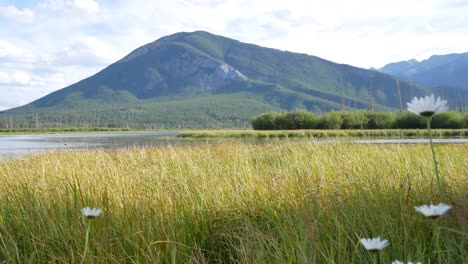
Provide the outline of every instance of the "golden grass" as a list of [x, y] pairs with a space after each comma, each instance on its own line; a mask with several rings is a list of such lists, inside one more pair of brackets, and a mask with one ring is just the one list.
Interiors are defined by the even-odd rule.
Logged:
[[[414, 211], [414, 205], [438, 203], [431, 155], [428, 145], [388, 145], [318, 144], [302, 142], [282, 142], [258, 144], [236, 142], [219, 144], [206, 144], [113, 150], [98, 150], [55, 152], [25, 157], [21, 159], [0, 161], [0, 258], [12, 262], [80, 262], [83, 257], [85, 227], [87, 223], [81, 215], [81, 207], [88, 206], [104, 208], [104, 216], [93, 221], [88, 262], [109, 263], [136, 262], [158, 263], [177, 262], [306, 263], [366, 263], [371, 258], [359, 244], [359, 237], [382, 236], [390, 240], [391, 246], [380, 255], [383, 264], [395, 259], [419, 259], [425, 263], [435, 259], [430, 222]], [[468, 176], [467, 144], [454, 145], [437, 145], [436, 150], [439, 156], [447, 197], [446, 202], [454, 206], [450, 214], [443, 218], [441, 226], [458, 231], [446, 231], [442, 244], [446, 251], [444, 260], [459, 263], [468, 256], [466, 249], [466, 219], [468, 212]]]

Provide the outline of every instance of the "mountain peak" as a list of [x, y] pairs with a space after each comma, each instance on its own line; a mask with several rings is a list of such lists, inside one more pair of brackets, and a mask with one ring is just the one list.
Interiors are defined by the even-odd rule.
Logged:
[[419, 63], [417, 60], [413, 59], [406, 61], [402, 61], [398, 62], [390, 63], [379, 69], [379, 71], [394, 75], [398, 75], [409, 70], [415, 65]]
[[[268, 111], [281, 111], [297, 109], [306, 109], [318, 112], [342, 109], [370, 109], [368, 94], [369, 84], [375, 89], [374, 94], [379, 95], [372, 99], [372, 108], [382, 110], [399, 108], [395, 92], [395, 78], [390, 75], [346, 65], [334, 63], [311, 55], [288, 52], [246, 43], [202, 31], [181, 32], [166, 36], [136, 49], [128, 55], [95, 75], [46, 96], [26, 106], [11, 111], [18, 113], [33, 111], [54, 112], [73, 111], [73, 116], [80, 112], [100, 112], [105, 109], [119, 117], [132, 118], [140, 116], [142, 119], [174, 124], [169, 115], [178, 120], [217, 120], [212, 122], [223, 122], [228, 119], [247, 124], [252, 116]], [[401, 100], [410, 100], [412, 96], [418, 96], [428, 93], [426, 88], [400, 81]]]
[[221, 37], [223, 36], [219, 36], [206, 31], [198, 30], [197, 31], [187, 32], [184, 31], [175, 33], [165, 36], [162, 37], [156, 40], [155, 42], [160, 41], [170, 41], [179, 40], [192, 36], [196, 36], [213, 37]]
[[413, 59], [405, 62], [390, 63], [381, 68], [380, 71], [398, 76], [399, 77], [427, 86], [448, 86], [463, 89], [467, 89], [468, 83], [468, 75], [465, 74], [468, 70], [468, 52], [459, 54], [455, 53], [443, 55], [433, 55], [426, 59], [419, 62]]

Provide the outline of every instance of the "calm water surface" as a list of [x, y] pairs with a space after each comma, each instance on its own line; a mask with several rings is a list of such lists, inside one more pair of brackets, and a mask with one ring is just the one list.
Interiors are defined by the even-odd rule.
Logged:
[[[174, 137], [180, 132], [135, 132], [129, 133], [125, 132], [123, 133], [92, 133], [60, 134], [40, 134], [18, 135], [0, 135], [0, 159], [8, 156], [17, 157], [26, 154], [53, 150], [70, 149], [110, 148], [116, 148], [134, 146], [147, 146], [177, 144], [193, 144], [196, 142], [206, 142], [204, 141], [181, 141]], [[429, 139], [358, 139], [356, 140], [336, 139], [313, 140], [318, 143], [341, 142], [346, 142], [364, 144], [389, 144], [393, 143], [408, 144], [428, 143]], [[468, 138], [458, 138], [456, 139], [435, 139], [434, 143], [468, 143]], [[310, 139], [304, 139], [304, 141], [310, 141]]]
[[42, 152], [50, 150], [71, 149], [104, 148], [113, 148], [133, 146], [146, 146], [166, 144], [173, 141], [178, 132], [142, 132], [128, 133], [92, 133], [60, 134], [39, 134], [17, 135], [0, 135], [0, 158], [7, 156], [17, 156], [37, 152]]

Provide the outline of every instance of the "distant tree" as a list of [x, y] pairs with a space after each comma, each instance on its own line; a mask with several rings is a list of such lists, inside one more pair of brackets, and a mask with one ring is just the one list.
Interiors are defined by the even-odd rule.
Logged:
[[340, 129], [342, 125], [343, 121], [343, 119], [340, 113], [332, 111], [324, 115], [320, 118], [319, 124], [319, 128], [324, 129]]
[[343, 120], [341, 129], [360, 129], [364, 128], [367, 124], [369, 120], [365, 113], [361, 111], [357, 112], [342, 112], [340, 113]]
[[465, 113], [464, 116], [464, 128], [468, 128], [468, 113]]
[[395, 126], [395, 128], [406, 129], [414, 129], [425, 128], [426, 124], [426, 123], [423, 117], [414, 114], [409, 112], [403, 112], [396, 115]]
[[[390, 112], [371, 112], [367, 111], [351, 112], [346, 111], [336, 112], [329, 112], [319, 117], [314, 113], [303, 110], [298, 111], [277, 113], [265, 113], [255, 117], [251, 120], [251, 124], [254, 129], [261, 130], [271, 130], [308, 129], [390, 129], [394, 128], [407, 129], [416, 129], [425, 128], [426, 123], [423, 117], [407, 112], [398, 113]], [[468, 128], [468, 113], [464, 113], [453, 111], [449, 111], [435, 116], [433, 122], [433, 128], [440, 128], [455, 129], [458, 128]]]
[[465, 117], [462, 113], [454, 111], [450, 111], [439, 114], [440, 115], [435, 115], [432, 121], [432, 127], [435, 128], [449, 128], [454, 129], [463, 128], [464, 126], [465, 121]]
[[318, 118], [314, 113], [308, 112], [304, 110], [301, 110], [292, 112], [286, 114], [286, 128], [284, 129], [310, 129], [317, 128], [318, 126]]
[[395, 114], [387, 112], [366, 112], [365, 114], [368, 119], [368, 122], [366, 128], [369, 129], [387, 129], [394, 128], [395, 126], [396, 117]]
[[276, 123], [275, 125], [276, 120], [275, 120], [278, 114], [276, 113], [265, 113], [255, 117], [251, 120], [251, 124], [254, 130], [272, 130], [276, 129]]

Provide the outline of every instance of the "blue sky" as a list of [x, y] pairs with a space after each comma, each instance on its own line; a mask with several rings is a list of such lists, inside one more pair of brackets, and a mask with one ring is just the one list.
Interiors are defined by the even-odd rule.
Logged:
[[140, 46], [166, 35], [182, 31], [203, 30], [263, 46], [318, 56], [339, 63], [345, 63], [364, 68], [381, 67], [387, 63], [415, 58], [421, 61], [434, 54], [462, 53], [468, 51], [468, 0], [352, 0], [330, 0], [326, 1], [304, 0], [164, 0], [145, 1], [141, 0], [0, 0], [0, 110], [20, 106], [92, 75]]

